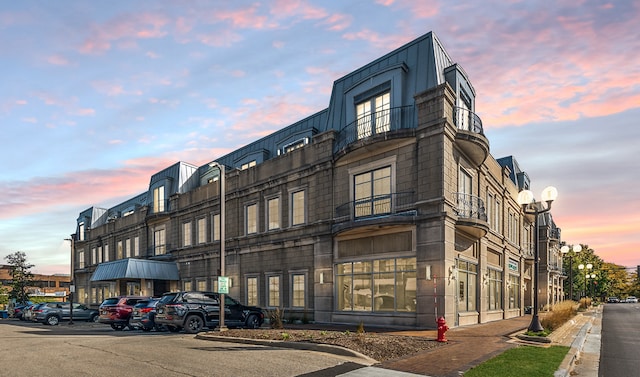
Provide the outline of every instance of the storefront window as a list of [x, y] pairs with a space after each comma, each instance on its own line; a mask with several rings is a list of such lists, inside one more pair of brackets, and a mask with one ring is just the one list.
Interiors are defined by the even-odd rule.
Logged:
[[502, 290], [503, 272], [497, 270], [489, 269], [487, 274], [488, 278], [488, 290], [487, 294], [488, 304], [488, 310], [503, 310]]
[[459, 260], [457, 264], [458, 270], [458, 284], [459, 288], [458, 297], [458, 309], [460, 312], [475, 311], [477, 306], [476, 302], [477, 288], [477, 265], [470, 262]]
[[397, 258], [345, 263], [337, 265], [337, 284], [338, 310], [347, 311], [362, 311], [385, 312], [403, 311], [416, 312], [416, 258]]

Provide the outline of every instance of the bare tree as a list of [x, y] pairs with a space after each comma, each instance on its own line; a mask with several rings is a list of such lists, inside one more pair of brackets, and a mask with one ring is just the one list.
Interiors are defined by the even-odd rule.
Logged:
[[17, 250], [16, 252], [5, 257], [10, 267], [10, 272], [12, 279], [11, 285], [12, 289], [9, 293], [9, 299], [15, 299], [17, 303], [25, 303], [29, 301], [28, 288], [33, 283], [33, 275], [30, 270], [34, 265], [27, 262], [27, 258], [25, 253]]

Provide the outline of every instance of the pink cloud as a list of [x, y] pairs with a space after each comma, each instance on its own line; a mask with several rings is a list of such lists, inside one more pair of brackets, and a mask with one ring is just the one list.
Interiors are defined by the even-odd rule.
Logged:
[[278, 0], [273, 3], [271, 10], [272, 14], [280, 18], [291, 17], [306, 19], [319, 19], [327, 17], [328, 13], [325, 9], [309, 4], [309, 2], [301, 0]]
[[66, 66], [70, 65], [70, 63], [68, 59], [60, 55], [54, 55], [47, 57], [47, 59], [46, 59], [49, 64], [61, 66]]

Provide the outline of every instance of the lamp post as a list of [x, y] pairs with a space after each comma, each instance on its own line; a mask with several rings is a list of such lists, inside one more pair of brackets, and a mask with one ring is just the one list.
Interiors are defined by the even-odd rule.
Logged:
[[[532, 214], [535, 216], [534, 225], [535, 230], [534, 243], [535, 254], [534, 259], [534, 292], [533, 313], [531, 322], [528, 328], [529, 331], [536, 332], [544, 331], [544, 327], [540, 323], [538, 312], [538, 297], [539, 291], [538, 287], [539, 273], [539, 215], [550, 211], [552, 203], [557, 197], [558, 193], [555, 187], [550, 186], [541, 191], [542, 202], [536, 202], [533, 193], [529, 190], [524, 190], [519, 193], [517, 198], [518, 204], [522, 206], [523, 212], [527, 214]], [[546, 208], [544, 204], [546, 202]]]
[[590, 276], [589, 271], [590, 270], [594, 267], [593, 266], [591, 263], [587, 263], [586, 265], [582, 264], [581, 263], [578, 267], [579, 270], [585, 270], [584, 287], [584, 297], [587, 297], [587, 280], [589, 277]]
[[[219, 178], [220, 182], [220, 260], [220, 277], [225, 277], [226, 272], [225, 271], [225, 214], [226, 199], [225, 174], [225, 166], [216, 162], [213, 162], [209, 164], [218, 168], [220, 176]], [[225, 324], [225, 293], [219, 293], [220, 306], [219, 319], [219, 327], [215, 330], [222, 331], [220, 332], [228, 330]], [[218, 286], [220, 292], [220, 283]]]
[[[569, 257], [569, 292], [570, 290], [569, 296], [570, 300], [573, 300], [573, 275], [572, 260], [575, 253], [578, 253], [582, 251], [582, 245], [575, 245], [570, 249], [568, 245], [561, 246], [561, 253]], [[572, 250], [574, 254], [570, 254], [568, 253]]]
[[73, 297], [75, 289], [74, 282], [74, 239], [72, 234], [71, 237], [64, 240], [70, 242], [71, 255], [70, 256], [70, 286], [69, 299], [70, 311], [69, 315], [70, 315], [68, 324], [73, 326]]

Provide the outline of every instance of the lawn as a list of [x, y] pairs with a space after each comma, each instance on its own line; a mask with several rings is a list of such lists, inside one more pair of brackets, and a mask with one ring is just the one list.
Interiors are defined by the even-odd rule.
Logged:
[[511, 349], [464, 373], [464, 377], [521, 377], [525, 376], [530, 377], [552, 377], [569, 351], [570, 347], [562, 346], [552, 346], [547, 348], [531, 346], [520, 346]]

